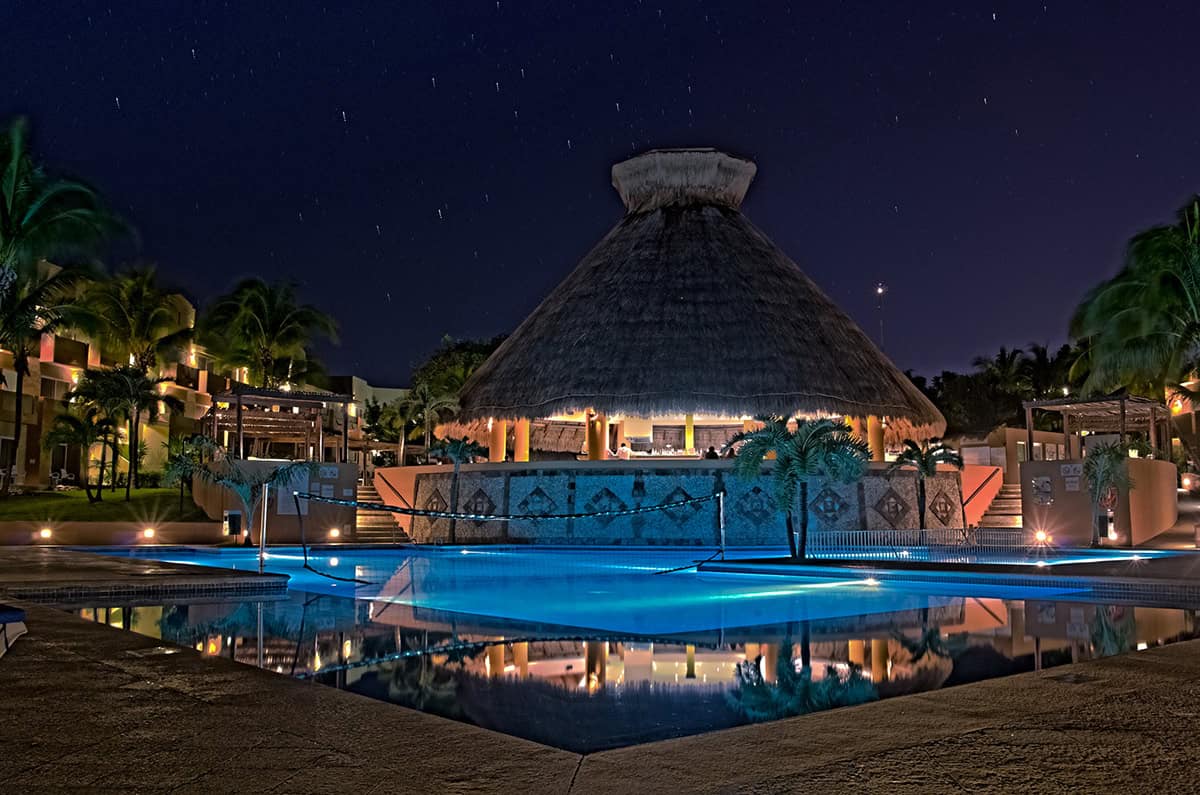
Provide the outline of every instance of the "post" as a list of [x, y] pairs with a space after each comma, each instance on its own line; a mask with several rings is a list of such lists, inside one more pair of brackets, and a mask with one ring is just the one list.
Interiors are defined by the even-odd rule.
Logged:
[[491, 462], [503, 462], [506, 457], [507, 431], [507, 422], [502, 419], [492, 419], [489, 423], [489, 456], [488, 460]]
[[[260, 535], [259, 546], [258, 566], [260, 575], [264, 572], [267, 523], [267, 516], [269, 504], [269, 484], [264, 484], [262, 489]], [[252, 517], [247, 517], [247, 521], [252, 521]]]
[[694, 438], [695, 434], [694, 425], [694, 415], [690, 413], [685, 415], [684, 438], [684, 451], [691, 452], [695, 450], [695, 445]]
[[882, 418], [876, 415], [870, 415], [867, 419], [867, 426], [868, 444], [870, 451], [872, 462], [883, 462], [885, 459], [885, 451], [884, 428]]
[[1028, 404], [1025, 408], [1025, 416], [1027, 435], [1026, 461], [1033, 461], [1034, 432], [1033, 419], [1033, 407]]
[[720, 560], [725, 560], [726, 531], [725, 514], [725, 492], [722, 491], [717, 493], [718, 505], [719, 537], [720, 551]]
[[604, 460], [607, 443], [607, 419], [602, 415], [594, 413], [589, 409], [586, 418], [586, 424], [587, 454], [588, 460]]
[[1126, 401], [1124, 397], [1121, 397], [1119, 403], [1120, 410], [1119, 417], [1119, 427], [1120, 441], [1122, 445], [1126, 445], [1126, 437], [1127, 433], [1126, 424]]
[[514, 441], [513, 460], [516, 462], [528, 462], [530, 459], [530, 442], [531, 420], [527, 418], [516, 420], [514, 427]]
[[1064, 449], [1064, 455], [1067, 460], [1071, 460], [1072, 456], [1070, 430], [1070, 415], [1064, 411], [1062, 415], [1063, 427]]
[[316, 459], [319, 463], [324, 463], [325, 450], [324, 439], [324, 408], [323, 406], [316, 411], [317, 441], [317, 445], [318, 449]]
[[343, 419], [342, 438], [341, 461], [343, 464], [348, 462], [348, 441], [349, 419], [348, 404], [343, 402]]
[[237, 396], [236, 413], [236, 422], [238, 454], [238, 459], [244, 459], [244, 441], [243, 418], [243, 400], [240, 394]]

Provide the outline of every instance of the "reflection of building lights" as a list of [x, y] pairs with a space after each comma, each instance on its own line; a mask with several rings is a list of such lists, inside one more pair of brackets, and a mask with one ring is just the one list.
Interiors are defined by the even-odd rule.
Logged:
[[49, 539], [53, 536], [52, 529], [48, 527], [45, 527], [40, 529], [38, 536], [43, 539]]
[[339, 528], [330, 528], [330, 529], [328, 534], [330, 538], [339, 538], [341, 533]]
[[331, 557], [328, 564], [332, 567], [337, 567], [339, 563], [339, 559], [336, 557]]
[[1047, 562], [1043, 560], [1040, 560], [1035, 563], [1035, 566], [1039, 568], [1043, 568], [1047, 566]]
[[865, 585], [873, 587], [879, 585], [879, 581], [876, 578], [870, 577], [863, 581]]
[[1112, 541], [1118, 541], [1118, 535], [1116, 529], [1110, 529], [1107, 534], [1107, 538]]

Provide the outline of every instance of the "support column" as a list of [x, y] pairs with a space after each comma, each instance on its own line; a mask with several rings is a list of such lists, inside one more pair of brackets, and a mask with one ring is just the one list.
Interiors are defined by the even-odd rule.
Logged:
[[884, 428], [882, 418], [872, 415], [867, 418], [867, 440], [873, 462], [883, 462], [885, 458]]
[[504, 672], [504, 646], [500, 643], [487, 647], [487, 663], [488, 673], [490, 677], [495, 678], [503, 676]]
[[589, 687], [594, 682], [596, 686], [604, 686], [606, 677], [607, 655], [607, 641], [586, 641], [585, 646], [585, 666]]
[[852, 435], [856, 436], [864, 441], [867, 441], [866, 421], [861, 417], [852, 417], [848, 416], [845, 418], [846, 424], [850, 426]]
[[514, 439], [513, 460], [517, 462], [528, 462], [530, 459], [530, 437], [531, 421], [528, 419], [517, 419], [514, 424]]
[[243, 415], [243, 401], [241, 395], [238, 394], [236, 408], [236, 425], [237, 437], [238, 459], [244, 459], [244, 438]]
[[522, 642], [513, 644], [512, 648], [514, 663], [517, 669], [518, 674], [521, 678], [525, 678], [529, 676], [528, 665], [528, 642]]
[[865, 666], [865, 645], [863, 640], [850, 640], [848, 643], [848, 658], [850, 663], [861, 667]]
[[685, 645], [686, 659], [685, 678], [690, 679], [696, 679], [696, 674], [695, 645], [691, 644]]
[[871, 639], [871, 675], [872, 679], [875, 683], [886, 681], [888, 677], [887, 666], [889, 658], [888, 641], [885, 639]]
[[504, 462], [506, 455], [507, 431], [507, 421], [494, 419], [490, 421], [489, 436], [489, 462]]
[[689, 413], [685, 415], [684, 438], [684, 450], [692, 453], [695, 449], [694, 435], [695, 437], [694, 419], [694, 415]]
[[341, 457], [341, 463], [348, 463], [348, 443], [349, 419], [348, 404], [343, 403], [343, 421], [342, 434]]
[[1070, 415], [1064, 411], [1062, 416], [1063, 426], [1064, 452], [1064, 457], [1068, 460], [1072, 459], [1070, 428]]
[[589, 412], [586, 419], [587, 431], [587, 444], [588, 460], [604, 460], [607, 441], [607, 418], [603, 415]]
[[1033, 454], [1034, 444], [1034, 434], [1033, 411], [1032, 407], [1026, 406], [1025, 413], [1027, 443], [1026, 452], [1026, 460], [1030, 461], [1034, 460]]

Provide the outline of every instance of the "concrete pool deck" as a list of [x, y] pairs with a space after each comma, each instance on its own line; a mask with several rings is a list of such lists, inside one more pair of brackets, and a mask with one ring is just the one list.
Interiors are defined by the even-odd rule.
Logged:
[[59, 604], [92, 604], [114, 600], [131, 603], [169, 599], [191, 601], [219, 598], [284, 598], [289, 577], [279, 574], [263, 574], [210, 567], [165, 563], [142, 558], [110, 557], [53, 547], [21, 547], [0, 547], [0, 598], [18, 599]]
[[1200, 641], [1191, 642], [776, 722], [582, 756], [174, 647], [168, 655], [154, 639], [88, 622], [45, 606], [24, 605], [30, 630], [0, 662], [0, 747], [5, 748], [4, 783], [15, 791], [58, 791], [76, 786], [92, 791], [433, 792], [789, 792], [923, 792], [1188, 791], [1195, 786], [1192, 745], [1200, 727]]

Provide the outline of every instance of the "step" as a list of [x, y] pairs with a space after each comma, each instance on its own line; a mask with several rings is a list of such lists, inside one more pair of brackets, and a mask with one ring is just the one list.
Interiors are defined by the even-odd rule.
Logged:
[[1022, 502], [1018, 500], [1014, 501], [1010, 500], [994, 500], [988, 508], [988, 512], [1002, 512], [1013, 511], [1020, 512], [1022, 508]]
[[979, 527], [984, 528], [1019, 528], [1023, 526], [1023, 521], [1021, 515], [1007, 516], [994, 516], [984, 515], [979, 522]]

